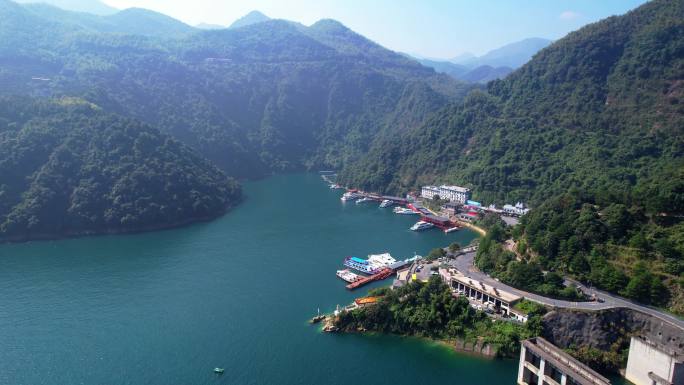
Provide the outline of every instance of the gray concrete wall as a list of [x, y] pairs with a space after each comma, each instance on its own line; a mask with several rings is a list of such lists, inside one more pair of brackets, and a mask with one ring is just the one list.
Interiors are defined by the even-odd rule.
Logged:
[[627, 379], [636, 385], [650, 385], [654, 382], [649, 377], [649, 372], [652, 372], [660, 377], [672, 382], [675, 368], [677, 362], [672, 355], [659, 349], [652, 344], [638, 337], [632, 337], [630, 345], [628, 361], [625, 376]]

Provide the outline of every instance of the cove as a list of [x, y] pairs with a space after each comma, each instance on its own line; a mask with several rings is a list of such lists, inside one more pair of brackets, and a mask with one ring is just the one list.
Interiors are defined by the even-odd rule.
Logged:
[[[491, 360], [458, 354], [438, 344], [415, 339], [389, 336], [327, 335], [306, 323], [319, 306], [323, 312], [348, 303], [373, 287], [390, 284], [389, 279], [349, 293], [335, 274], [345, 256], [387, 252], [403, 259], [455, 241], [465, 245], [478, 235], [466, 229], [448, 235], [438, 231], [412, 232], [407, 229], [417, 218], [392, 214], [391, 209], [379, 209], [376, 204], [341, 203], [339, 190], [330, 190], [317, 174], [279, 175], [244, 185], [246, 201], [221, 219], [174, 230], [132, 235], [99, 236], [65, 240], [0, 245], [0, 384], [347, 384], [360, 381], [371, 384], [515, 384], [518, 363], [513, 360]], [[211, 372], [216, 366], [227, 369], [221, 377]]]

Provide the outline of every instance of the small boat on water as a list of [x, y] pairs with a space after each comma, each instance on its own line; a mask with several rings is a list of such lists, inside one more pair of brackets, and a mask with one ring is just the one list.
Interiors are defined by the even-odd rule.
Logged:
[[381, 202], [379, 206], [380, 208], [384, 208], [392, 206], [394, 203], [393, 201], [389, 200], [386, 199]]
[[434, 227], [434, 224], [428, 222], [422, 221], [417, 221], [410, 229], [410, 230], [415, 231], [420, 231], [428, 229]]
[[355, 202], [356, 204], [368, 202], [372, 201], [372, 199], [367, 197], [364, 197], [360, 199]]
[[395, 207], [393, 210], [394, 213], [402, 215], [414, 215], [418, 214], [418, 213], [410, 209], [402, 207]]
[[214, 367], [214, 373], [219, 374], [223, 374], [225, 370], [226, 369], [216, 367], [215, 369]]
[[336, 273], [337, 277], [338, 277], [345, 281], [349, 283], [352, 283], [357, 281], [361, 279], [362, 277], [352, 272], [348, 269], [343, 269], [345, 270], [338, 270]]
[[309, 322], [312, 324], [315, 324], [320, 322], [326, 318], [326, 316], [321, 314], [320, 313], [320, 309], [318, 309], [317, 315], [312, 318]]
[[459, 230], [460, 228], [456, 226], [454, 227], [452, 227], [444, 230], [445, 233], [448, 233]]

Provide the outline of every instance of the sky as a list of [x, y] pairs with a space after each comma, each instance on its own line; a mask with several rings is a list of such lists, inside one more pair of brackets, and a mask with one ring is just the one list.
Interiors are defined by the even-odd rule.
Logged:
[[390, 49], [423, 57], [447, 59], [467, 52], [479, 55], [506, 44], [531, 37], [541, 37], [555, 40], [582, 26], [609, 16], [622, 14], [642, 4], [644, 0], [408, 0], [183, 0], [101, 0], [109, 5], [118, 8], [139, 7], [154, 10], [168, 15], [192, 25], [203, 23], [228, 25], [236, 19], [253, 10], [258, 10], [270, 17], [290, 20], [309, 25], [323, 18], [336, 19], [355, 31]]

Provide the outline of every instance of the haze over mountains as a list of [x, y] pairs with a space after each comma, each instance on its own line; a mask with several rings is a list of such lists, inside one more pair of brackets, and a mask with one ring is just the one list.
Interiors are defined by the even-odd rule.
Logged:
[[492, 80], [503, 78], [530, 60], [537, 52], [551, 44], [551, 40], [539, 38], [530, 38], [511, 43], [491, 51], [479, 57], [468, 53], [460, 55], [450, 60], [441, 60], [422, 58], [416, 59], [423, 65], [434, 68], [438, 72], [445, 73], [459, 80], [477, 83], [486, 83]]
[[[124, 116], [141, 124], [151, 125], [185, 143], [232, 177], [253, 178], [274, 172], [317, 167], [338, 168], [361, 155], [380, 132], [397, 132], [417, 127], [430, 115], [447, 104], [460, 99], [471, 88], [375, 44], [333, 20], [323, 20], [309, 27], [281, 20], [270, 20], [231, 29], [201, 31], [166, 16], [142, 9], [128, 9], [107, 17], [65, 11], [46, 5], [21, 5], [5, 0], [0, 0], [0, 58], [0, 93], [44, 99], [75, 98], [104, 111]], [[0, 214], [0, 222], [10, 221], [10, 214], [27, 203], [18, 199], [14, 207], [5, 207]], [[12, 187], [14, 196], [21, 197], [30, 186], [0, 181], [0, 185]], [[94, 195], [89, 197], [102, 213], [110, 209], [108, 200]], [[98, 194], [112, 194], [114, 187], [103, 181]], [[206, 199], [225, 202], [228, 207], [235, 199], [209, 195]], [[65, 224], [58, 227], [65, 235], [77, 231]], [[30, 206], [32, 215], [40, 219], [40, 206]], [[135, 222], [129, 222], [128, 230], [136, 228]], [[75, 173], [71, 178], [84, 178]]]
[[66, 10], [78, 12], [84, 12], [102, 16], [111, 15], [118, 12], [119, 10], [108, 5], [98, 0], [17, 0], [16, 3], [29, 4], [47, 4]]

